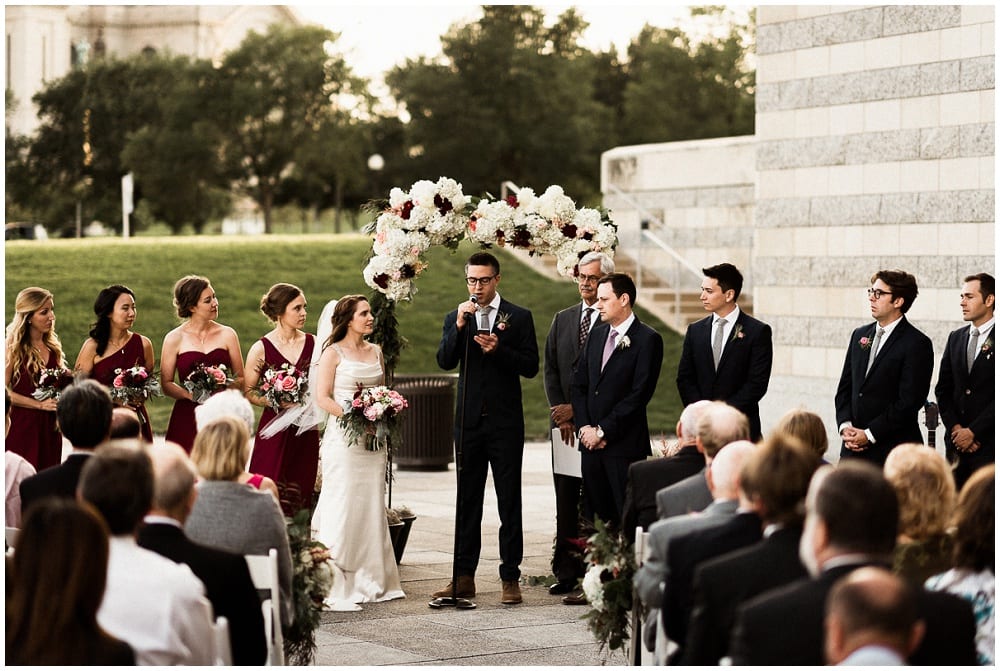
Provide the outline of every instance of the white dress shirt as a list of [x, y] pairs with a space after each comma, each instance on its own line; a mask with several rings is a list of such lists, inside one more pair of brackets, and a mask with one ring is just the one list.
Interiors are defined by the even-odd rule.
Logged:
[[[740, 309], [738, 305], [734, 305], [734, 309], [729, 314], [724, 317], [726, 323], [723, 328], [723, 346], [722, 351], [723, 353], [730, 340], [737, 321], [740, 314]], [[713, 313], [712, 328], [710, 332], [709, 345], [713, 343], [715, 333], [717, 329], [717, 322], [721, 318]]]
[[986, 341], [987, 337], [994, 325], [995, 318], [991, 318], [979, 327], [976, 327], [972, 324], [969, 325], [970, 337], [972, 328], [978, 328], [979, 334], [977, 337], [976, 352], [977, 359], [982, 352], [982, 348]]

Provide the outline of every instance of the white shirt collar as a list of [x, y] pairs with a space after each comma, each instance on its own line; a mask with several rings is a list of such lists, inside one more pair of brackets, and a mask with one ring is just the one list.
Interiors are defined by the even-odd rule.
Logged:
[[180, 522], [173, 518], [165, 516], [152, 514], [149, 514], [144, 517], [144, 524], [164, 524], [174, 526], [178, 528], [183, 528]]
[[882, 328], [876, 321], [876, 332], [879, 327], [884, 329], [883, 342], [891, 333], [894, 329], [902, 320], [904, 315], [899, 315], [901, 316], [887, 325]]
[[619, 337], [618, 342], [620, 342], [621, 337], [625, 335], [635, 320], [635, 314], [631, 313], [623, 322], [616, 327], [611, 327], [617, 332]]
[[[736, 323], [740, 314], [740, 309], [738, 305], [734, 305], [734, 309], [728, 314], [723, 318], [727, 321], [727, 326], [731, 326]], [[720, 318], [717, 314], [713, 313], [713, 319], [712, 323], [714, 327]]]
[[971, 322], [969, 326], [970, 333], [973, 328], [978, 328], [979, 333], [981, 337], [992, 329], [995, 321], [995, 317], [990, 319], [979, 327], [975, 327]]

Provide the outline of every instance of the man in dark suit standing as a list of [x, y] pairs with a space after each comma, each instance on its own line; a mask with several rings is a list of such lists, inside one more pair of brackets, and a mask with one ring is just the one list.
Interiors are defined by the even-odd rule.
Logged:
[[[531, 312], [501, 298], [496, 289], [501, 279], [499, 262], [492, 254], [481, 252], [472, 255], [467, 262], [465, 283], [471, 296], [445, 317], [437, 361], [442, 369], [449, 370], [460, 365], [456, 412], [455, 439], [461, 446], [462, 459], [459, 488], [461, 494], [454, 573], [457, 577], [454, 593], [458, 598], [472, 598], [476, 592], [474, 577], [480, 555], [483, 500], [488, 467], [492, 470], [501, 524], [499, 534], [502, 604], [516, 604], [522, 601], [518, 582], [523, 551], [521, 495], [521, 472], [524, 444], [524, 425], [520, 377], [532, 378], [538, 373], [539, 357]], [[436, 598], [451, 597], [454, 587], [450, 584], [432, 595]]]
[[[862, 566], [891, 566], [899, 515], [896, 493], [879, 469], [864, 460], [848, 460], [837, 467], [823, 466], [813, 476], [806, 499], [806, 522], [800, 546], [800, 555], [811, 576], [763, 593], [739, 607], [730, 647], [733, 666], [756, 665], [820, 666], [824, 664], [824, 607], [828, 593], [839, 578]], [[910, 664], [932, 666], [971, 666], [976, 664], [975, 623], [970, 603], [951, 594], [920, 589], [918, 595], [918, 610], [926, 625], [926, 633], [918, 648], [908, 660]]]
[[108, 438], [114, 404], [106, 388], [94, 380], [86, 379], [75, 382], [62, 392], [57, 410], [57, 419], [63, 435], [73, 446], [73, 451], [63, 463], [43, 470], [21, 482], [20, 491], [22, 514], [26, 513], [31, 504], [47, 496], [55, 496], [74, 499], [82, 468], [96, 447]]
[[184, 535], [183, 525], [190, 513], [197, 495], [195, 484], [197, 473], [186, 453], [177, 444], [167, 443], [151, 447], [149, 451], [154, 471], [153, 505], [137, 535], [138, 545], [178, 563], [186, 564], [205, 587], [206, 596], [212, 605], [215, 617], [227, 617], [233, 665], [262, 665], [266, 663], [267, 649], [262, 612], [259, 599], [243, 556], [197, 544]]
[[871, 314], [875, 322], [861, 326], [852, 333], [835, 399], [837, 423], [843, 442], [840, 458], [862, 458], [882, 468], [889, 452], [896, 445], [907, 442], [923, 443], [923, 438], [918, 421], [918, 412], [926, 400], [933, 371], [933, 347], [929, 338], [909, 323], [905, 316], [919, 292], [914, 276], [900, 270], [880, 270], [872, 276], [868, 292]]
[[941, 362], [935, 393], [945, 431], [945, 443], [949, 460], [959, 462], [953, 472], [958, 490], [977, 468], [995, 461], [995, 390], [994, 335], [995, 279], [986, 272], [965, 277], [961, 297], [962, 318], [971, 325], [953, 331], [949, 336]]
[[[558, 312], [553, 319], [545, 345], [544, 376], [545, 392], [549, 404], [552, 427], [560, 429], [561, 439], [566, 445], [576, 447], [576, 433], [570, 396], [570, 386], [577, 359], [590, 332], [600, 321], [597, 309], [597, 284], [602, 276], [614, 271], [614, 261], [602, 252], [590, 252], [581, 258], [578, 264], [578, 286], [581, 302]], [[582, 478], [574, 475], [556, 472], [553, 453], [553, 475], [556, 503], [556, 537], [553, 550], [552, 569], [557, 582], [549, 587], [549, 593], [555, 595], [571, 593], [585, 573], [585, 567], [579, 550], [570, 542], [580, 536], [580, 515], [579, 508]]]
[[767, 391], [772, 365], [772, 334], [770, 326], [742, 312], [736, 302], [742, 290], [743, 276], [733, 264], [723, 263], [702, 270], [705, 275], [701, 289], [701, 300], [705, 310], [713, 314], [687, 327], [676, 381], [682, 402], [687, 405], [699, 400], [721, 400], [743, 412], [750, 422], [751, 440], [759, 440], [761, 436], [759, 401]]
[[602, 278], [597, 289], [598, 307], [603, 322], [592, 331], [576, 369], [571, 389], [573, 412], [580, 442], [584, 494], [594, 515], [607, 525], [617, 528], [622, 518], [626, 479], [630, 464], [651, 454], [646, 408], [654, 393], [662, 364], [663, 340], [656, 331], [639, 321], [633, 312], [636, 290], [633, 280], [624, 273], [612, 273]]

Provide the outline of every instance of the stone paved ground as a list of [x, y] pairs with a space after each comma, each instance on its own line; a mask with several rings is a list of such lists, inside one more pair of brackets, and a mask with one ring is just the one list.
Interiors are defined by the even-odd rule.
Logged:
[[[501, 605], [496, 532], [499, 525], [492, 479], [488, 480], [483, 521], [483, 554], [477, 574], [476, 610], [430, 609], [430, 595], [450, 580], [454, 524], [455, 472], [453, 467], [446, 472], [397, 471], [392, 503], [408, 505], [417, 514], [399, 571], [407, 598], [384, 603], [364, 604], [360, 612], [324, 612], [317, 638], [316, 664], [332, 666], [371, 666], [376, 665], [549, 666], [624, 665], [624, 654], [603, 655], [581, 618], [587, 608], [563, 605], [558, 597], [548, 595], [545, 586], [522, 586], [523, 604], [511, 606]], [[551, 572], [549, 564], [554, 526], [554, 501], [548, 443], [529, 443], [525, 449], [522, 483], [523, 495], [525, 556], [521, 567], [523, 576], [548, 576]]]

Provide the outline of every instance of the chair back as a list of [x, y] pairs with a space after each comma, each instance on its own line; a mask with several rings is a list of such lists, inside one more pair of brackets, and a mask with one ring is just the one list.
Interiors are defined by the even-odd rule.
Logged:
[[268, 650], [268, 665], [282, 666], [285, 664], [283, 635], [281, 625], [281, 613], [280, 588], [277, 549], [270, 548], [268, 555], [245, 555], [246, 560], [251, 577], [255, 587], [260, 590], [269, 590], [270, 596], [262, 604]]
[[20, 529], [16, 527], [5, 527], [5, 541], [8, 551], [13, 549], [16, 547], [18, 535], [19, 535]]
[[232, 666], [232, 652], [228, 621], [225, 616], [219, 616], [215, 621], [213, 625], [214, 655], [214, 666]]

